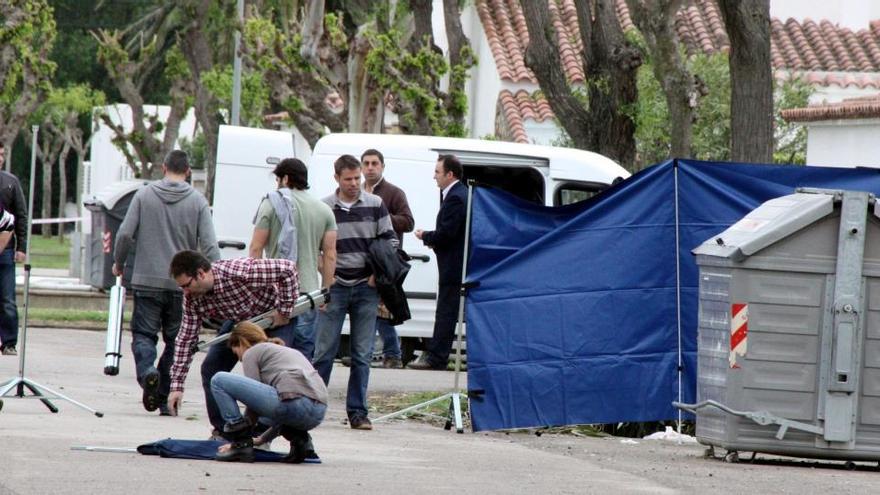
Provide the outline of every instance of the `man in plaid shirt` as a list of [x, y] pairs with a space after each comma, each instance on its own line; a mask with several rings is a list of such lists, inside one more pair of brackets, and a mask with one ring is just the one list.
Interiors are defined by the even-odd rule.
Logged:
[[[171, 369], [171, 381], [168, 405], [173, 415], [177, 415], [182, 401], [184, 385], [192, 359], [192, 345], [197, 340], [202, 319], [208, 317], [236, 322], [249, 319], [274, 309], [273, 326], [266, 331], [268, 337], [280, 337], [289, 347], [293, 339], [294, 322], [290, 320], [298, 294], [298, 277], [295, 263], [289, 260], [247, 258], [217, 261], [212, 264], [204, 255], [195, 251], [181, 251], [172, 258], [170, 273], [184, 293], [182, 322], [175, 344], [174, 363]], [[216, 430], [222, 431], [224, 423], [210, 390], [210, 380], [218, 371], [232, 371], [238, 359], [227, 346], [214, 345], [210, 349], [201, 368], [202, 379], [209, 419]]]

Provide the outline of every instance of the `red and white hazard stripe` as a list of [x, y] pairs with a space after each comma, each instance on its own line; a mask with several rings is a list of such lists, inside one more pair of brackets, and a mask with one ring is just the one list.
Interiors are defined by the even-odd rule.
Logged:
[[747, 348], [748, 324], [748, 304], [742, 303], [733, 303], [731, 307], [730, 342], [730, 349], [729, 362], [731, 368], [739, 368], [737, 361], [737, 356], [745, 356]]

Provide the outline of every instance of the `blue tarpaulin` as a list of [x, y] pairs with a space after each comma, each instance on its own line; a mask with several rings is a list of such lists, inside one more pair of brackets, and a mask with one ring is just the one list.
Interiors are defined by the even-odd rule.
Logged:
[[793, 193], [798, 186], [867, 191], [880, 195], [879, 170], [757, 165], [674, 160], [644, 170], [585, 203], [553, 209], [526, 203], [499, 190], [477, 187], [473, 193], [468, 281], [479, 284], [468, 291], [466, 309], [470, 410], [475, 430], [502, 429], [577, 424], [656, 421], [678, 418], [671, 401], [694, 402], [696, 393], [697, 307], [698, 270], [691, 250], [771, 198]]

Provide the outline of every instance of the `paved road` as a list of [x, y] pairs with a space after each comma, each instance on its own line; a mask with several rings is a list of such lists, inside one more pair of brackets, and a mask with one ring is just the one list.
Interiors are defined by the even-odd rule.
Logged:
[[[347, 368], [336, 366], [331, 384], [331, 407], [326, 422], [313, 433], [322, 465], [235, 464], [158, 458], [136, 454], [71, 451], [75, 445], [131, 448], [163, 438], [202, 439], [209, 433], [203, 407], [204, 399], [196, 373], [188, 381], [182, 415], [172, 419], [145, 412], [140, 405], [140, 392], [134, 381], [130, 356], [124, 356], [120, 376], [103, 376], [103, 332], [32, 328], [29, 337], [25, 376], [106, 413], [101, 419], [65, 401], [55, 401], [61, 412], [52, 415], [37, 400], [6, 398], [0, 417], [0, 494], [51, 494], [274, 493], [370, 493], [420, 495], [439, 493], [511, 494], [725, 493], [744, 494], [785, 493], [826, 495], [830, 493], [875, 493], [880, 477], [875, 465], [862, 464], [855, 472], [843, 469], [841, 463], [769, 460], [753, 464], [732, 464], [702, 458], [703, 446], [637, 440], [548, 435], [485, 433], [458, 435], [424, 423], [401, 421], [379, 424], [372, 432], [353, 431], [343, 424]], [[371, 379], [371, 395], [404, 391], [445, 391], [453, 385], [453, 373], [404, 370], [374, 370]], [[17, 376], [18, 359], [0, 356], [0, 380]], [[272, 447], [283, 452], [287, 447], [279, 438]]]
[[[65, 401], [55, 401], [61, 412], [53, 415], [37, 400], [8, 398], [0, 415], [0, 493], [35, 494], [124, 493], [128, 494], [191, 493], [348, 493], [352, 492], [394, 494], [433, 493], [582, 493], [594, 491], [665, 493], [663, 485], [588, 462], [512, 443], [502, 435], [457, 434], [416, 422], [392, 422], [379, 425], [371, 432], [350, 430], [344, 423], [343, 393], [348, 369], [336, 366], [331, 384], [332, 402], [328, 419], [313, 434], [322, 465], [223, 464], [212, 461], [171, 460], [137, 454], [72, 451], [71, 446], [132, 447], [167, 437], [190, 439], [205, 438], [209, 431], [203, 410], [204, 400], [197, 373], [190, 373], [181, 417], [167, 418], [143, 411], [129, 356], [124, 356], [120, 376], [103, 376], [103, 334], [97, 331], [30, 329], [25, 376], [105, 413], [101, 419]], [[374, 370], [371, 391], [442, 390], [452, 387], [453, 373], [403, 370]], [[0, 378], [17, 377], [18, 360], [4, 356], [0, 360]], [[273, 447], [287, 450], [278, 439]]]

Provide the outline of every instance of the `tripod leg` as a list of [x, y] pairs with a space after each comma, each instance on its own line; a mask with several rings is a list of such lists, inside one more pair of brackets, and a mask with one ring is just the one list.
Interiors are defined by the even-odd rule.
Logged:
[[462, 395], [456, 392], [452, 394], [452, 399], [453, 417], [455, 424], [456, 432], [460, 434], [464, 433], [463, 427], [462, 412], [460, 399]]
[[83, 409], [92, 413], [98, 417], [103, 417], [103, 413], [96, 410], [63, 394], [44, 386], [31, 381], [23, 380], [26, 381], [29, 388], [34, 387], [39, 389], [45, 392], [53, 398], [67, 401]]
[[[41, 402], [53, 413], [58, 413], [58, 409], [49, 399], [44, 397], [40, 390], [28, 382], [22, 381], [19, 385], [19, 390], [21, 391], [23, 386], [27, 387], [31, 392], [34, 396], [40, 397]], [[23, 397], [23, 394], [18, 395]]]
[[19, 378], [14, 378], [0, 385], [0, 397], [6, 396], [9, 391], [16, 387], [19, 382]]

